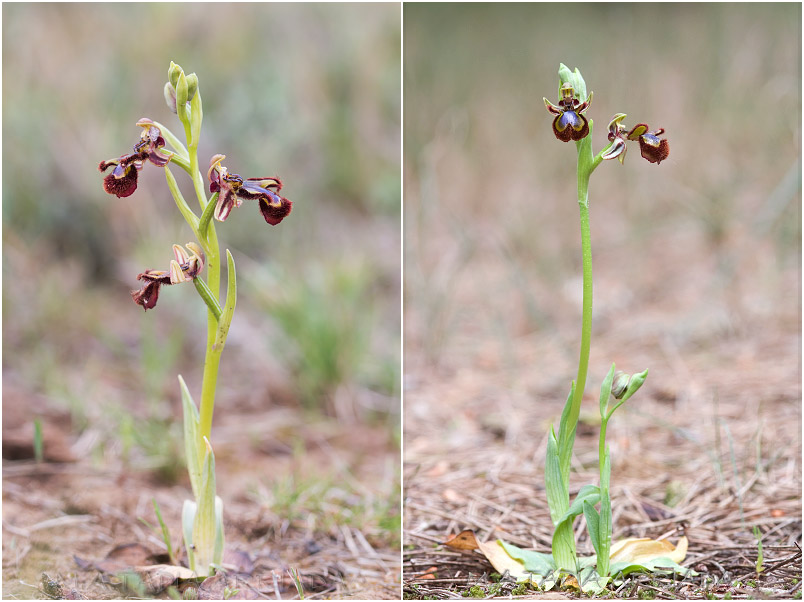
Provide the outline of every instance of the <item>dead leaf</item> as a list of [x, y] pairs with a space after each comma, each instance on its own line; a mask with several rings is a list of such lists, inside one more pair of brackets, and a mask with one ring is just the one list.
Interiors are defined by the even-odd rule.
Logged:
[[522, 578], [529, 577], [529, 573], [524, 570], [523, 564], [511, 557], [496, 540], [483, 543], [477, 542], [479, 549], [489, 561], [498, 573], [502, 575], [507, 571], [511, 577], [518, 581]]
[[442, 544], [457, 550], [471, 550], [478, 549], [479, 545], [474, 533], [472, 530], [464, 530], [447, 541]]
[[647, 538], [630, 538], [612, 543], [610, 557], [612, 563], [619, 562], [627, 562], [631, 564], [644, 564], [660, 557], [665, 557], [680, 565], [686, 556], [688, 541], [686, 536], [682, 536], [676, 546], [666, 540], [654, 540]]
[[137, 574], [145, 587], [147, 593], [151, 595], [156, 595], [160, 593], [180, 579], [188, 580], [197, 578], [196, 573], [185, 567], [160, 564], [158, 565], [138, 566], [132, 567], [127, 571]]
[[241, 578], [230, 573], [219, 573], [214, 576], [206, 579], [197, 590], [198, 600], [256, 599], [260, 597], [251, 585]]

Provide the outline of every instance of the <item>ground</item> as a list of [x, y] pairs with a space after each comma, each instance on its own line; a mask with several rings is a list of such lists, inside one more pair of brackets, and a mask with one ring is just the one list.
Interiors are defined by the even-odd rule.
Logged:
[[[219, 489], [225, 500], [227, 548], [247, 553], [251, 564], [243, 580], [270, 597], [275, 597], [275, 578], [284, 598], [298, 597], [287, 569], [297, 569], [307, 598], [396, 599], [399, 591], [399, 521], [395, 451], [388, 445], [387, 428], [353, 425], [347, 433], [336, 421], [305, 421], [282, 409], [266, 414], [235, 414], [217, 429]], [[156, 500], [171, 534], [173, 546], [180, 551], [179, 518], [183, 500], [190, 497], [189, 484], [183, 476], [171, 485], [159, 481], [152, 472], [129, 467], [101, 467], [89, 456], [65, 462], [4, 461], [3, 599], [49, 598], [42, 584], [43, 574], [88, 599], [111, 599], [137, 595], [120, 587], [119, 580], [91, 568], [82, 570], [84, 563], [99, 563], [118, 545], [140, 543], [156, 555], [167, 552], [159, 531], [144, 524], [158, 525], [151, 501]], [[236, 421], [244, 421], [264, 433], [244, 450], [236, 434]], [[358, 449], [352, 442], [357, 439], [363, 443]]]
[[[796, 303], [769, 298], [748, 283], [749, 272], [729, 280], [729, 289], [718, 292], [710, 277], [718, 268], [699, 235], [667, 227], [644, 246], [639, 256], [630, 253], [626, 245], [599, 253], [595, 276], [600, 281], [592, 341], [591, 369], [575, 448], [571, 492], [597, 480], [596, 389], [611, 360], [629, 373], [649, 368], [647, 383], [611, 420], [607, 439], [612, 455], [612, 497], [615, 540], [627, 537], [676, 538], [685, 534], [691, 543], [685, 564], [700, 575], [676, 585], [661, 579], [626, 579], [616, 597], [671, 596], [702, 599], [709, 596], [790, 598], [801, 594], [801, 419], [800, 322]], [[541, 325], [534, 325], [515, 294], [481, 295], [480, 290], [509, 291], [501, 274], [506, 265], [491, 249], [478, 248], [465, 277], [449, 289], [452, 327], [430, 359], [423, 352], [422, 338], [410, 337], [406, 351], [404, 469], [404, 592], [408, 598], [459, 598], [477, 584], [485, 588], [474, 593], [507, 595], [512, 589], [490, 590], [492, 566], [476, 552], [456, 552], [439, 545], [464, 529], [473, 529], [482, 541], [500, 539], [525, 548], [549, 552], [552, 530], [545, 494], [543, 465], [549, 425], [557, 424], [575, 369], [580, 316], [578, 282], [571, 280], [553, 297], [537, 277], [527, 286], [547, 314]], [[750, 263], [773, 264], [773, 247], [754, 245]], [[405, 322], [415, 334], [425, 315], [411, 303]], [[756, 525], [762, 535], [764, 570], [756, 574], [757, 544], [751, 530]], [[575, 524], [581, 554], [593, 553], [580, 518]], [[484, 331], [483, 315], [505, 315], [493, 336]], [[795, 264], [786, 277], [796, 283]], [[520, 333], [505, 329], [510, 324], [521, 325]], [[769, 278], [760, 268], [752, 278]]]

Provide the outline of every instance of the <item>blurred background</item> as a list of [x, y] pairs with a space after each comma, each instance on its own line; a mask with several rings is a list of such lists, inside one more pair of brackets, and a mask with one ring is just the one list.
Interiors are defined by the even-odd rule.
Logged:
[[[594, 121], [593, 152], [607, 145], [606, 126], [616, 112], [626, 113], [628, 128], [641, 122], [666, 130], [671, 155], [660, 166], [646, 162], [632, 143], [625, 162], [604, 161], [590, 179], [590, 208], [595, 287], [591, 362], [586, 397], [590, 404], [612, 361], [628, 373], [651, 369], [645, 388], [609, 429], [615, 482], [624, 475], [641, 478], [636, 488], [661, 477], [693, 479], [729, 461], [726, 443], [733, 436], [739, 466], [753, 475], [757, 449], [788, 488], [777, 500], [800, 487], [801, 327], [801, 7], [797, 4], [409, 4], [404, 6], [404, 267], [405, 389], [406, 529], [418, 533], [410, 541], [424, 546], [471, 522], [462, 511], [479, 511], [454, 492], [477, 491], [468, 475], [499, 484], [500, 471], [531, 469], [533, 487], [540, 488], [546, 431], [558, 417], [577, 368], [581, 309], [581, 259], [576, 184], [576, 146], [555, 140], [542, 98], [558, 102], [558, 64], [580, 69], [594, 98], [586, 116]], [[592, 437], [578, 442], [579, 454], [594, 466], [597, 441]], [[428, 500], [455, 518], [434, 523], [421, 506]], [[535, 503], [520, 488], [499, 497], [501, 506], [520, 496], [525, 504]], [[533, 535], [523, 525], [523, 545], [533, 546]], [[487, 524], [497, 525], [497, 509], [488, 508]], [[666, 481], [648, 494], [663, 500]], [[664, 444], [681, 451], [671, 459]]]
[[[246, 177], [280, 176], [293, 213], [280, 226], [268, 227], [254, 204], [245, 204], [217, 229], [222, 248], [232, 250], [238, 270], [238, 304], [220, 371], [214, 429], [222, 479], [237, 455], [253, 474], [245, 486], [265, 493], [266, 508], [276, 504], [273, 486], [286, 467], [281, 462], [315, 448], [309, 429], [347, 456], [341, 466], [361, 488], [362, 500], [383, 506], [387, 543], [398, 536], [398, 482], [400, 350], [400, 7], [390, 4], [20, 4], [3, 7], [3, 394], [4, 458], [31, 457], [32, 420], [40, 416], [45, 424], [45, 459], [89, 459], [101, 468], [125, 466], [151, 473], [169, 485], [183, 478], [178, 373], [199, 397], [207, 312], [191, 287], [163, 288], [157, 309], [145, 313], [131, 301], [137, 274], [148, 268], [167, 269], [173, 245], [192, 238], [169, 193], [161, 170], [148, 163], [135, 194], [122, 200], [104, 193], [97, 163], [129, 152], [141, 133], [135, 122], [145, 116], [165, 124], [183, 139], [178, 119], [167, 109], [162, 93], [171, 59], [199, 77], [204, 113], [199, 159], [205, 178], [209, 157], [223, 152], [230, 171]], [[304, 477], [321, 482], [343, 477], [324, 466]], [[172, 169], [187, 199], [195, 198], [185, 173]]]

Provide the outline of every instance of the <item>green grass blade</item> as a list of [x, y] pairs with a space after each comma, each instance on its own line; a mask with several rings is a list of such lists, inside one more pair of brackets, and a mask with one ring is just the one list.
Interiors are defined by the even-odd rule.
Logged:
[[159, 506], [155, 498], [152, 498], [152, 502], [155, 514], [158, 520], [161, 530], [163, 539], [166, 545], [171, 564], [177, 564], [173, 551], [171, 539], [169, 530], [164, 520], [163, 520]]
[[44, 443], [43, 442], [43, 435], [41, 419], [37, 417], [33, 423], [34, 434], [33, 439], [34, 457], [36, 463], [41, 463], [44, 457], [43, 452]]

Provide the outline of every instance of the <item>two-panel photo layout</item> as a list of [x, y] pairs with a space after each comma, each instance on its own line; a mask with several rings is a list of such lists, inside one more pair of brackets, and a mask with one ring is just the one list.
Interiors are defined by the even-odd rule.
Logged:
[[801, 599], [802, 525], [802, 8], [800, 3], [88, 3], [17, 3], [2, 6], [2, 599], [411, 600], [456, 599]]

